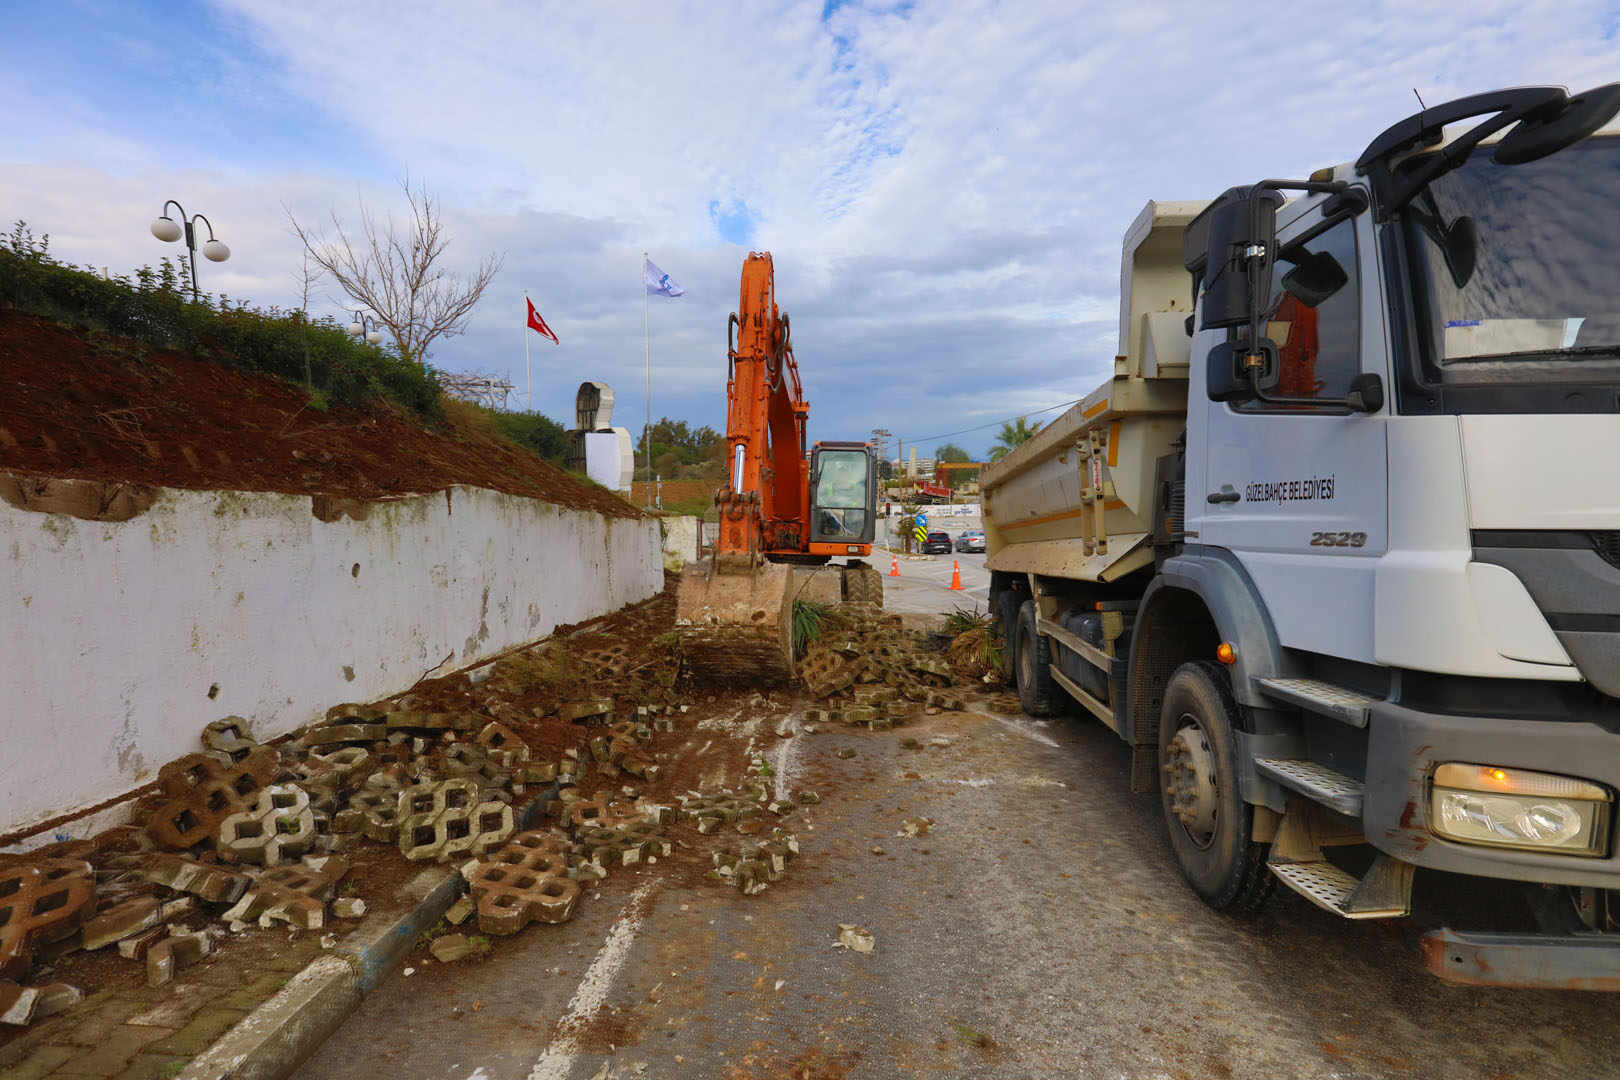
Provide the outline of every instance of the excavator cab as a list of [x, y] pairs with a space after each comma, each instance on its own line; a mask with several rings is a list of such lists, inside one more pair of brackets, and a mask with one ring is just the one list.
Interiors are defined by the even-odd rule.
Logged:
[[818, 442], [813, 449], [811, 465], [810, 552], [816, 556], [868, 555], [875, 536], [877, 479], [875, 462], [868, 444], [857, 442]]

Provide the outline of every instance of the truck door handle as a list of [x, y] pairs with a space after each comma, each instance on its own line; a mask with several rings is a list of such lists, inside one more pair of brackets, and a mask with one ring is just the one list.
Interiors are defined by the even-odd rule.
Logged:
[[1224, 485], [1220, 492], [1212, 492], [1207, 495], [1206, 500], [1209, 504], [1236, 503], [1241, 499], [1241, 494], [1229, 485]]

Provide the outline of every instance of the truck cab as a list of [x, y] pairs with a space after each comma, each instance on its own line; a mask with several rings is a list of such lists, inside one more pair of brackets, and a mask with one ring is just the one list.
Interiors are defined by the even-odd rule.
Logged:
[[[1407, 915], [1416, 871], [1437, 870], [1513, 884], [1535, 916], [1537, 933], [1434, 931], [1424, 941], [1429, 969], [1453, 982], [1620, 988], [1620, 853], [1612, 822], [1620, 772], [1620, 358], [1620, 84], [1572, 97], [1553, 87], [1520, 88], [1453, 101], [1393, 125], [1353, 163], [1231, 190], [1190, 216], [1147, 211], [1127, 237], [1127, 268], [1152, 268], [1151, 285], [1122, 280], [1121, 348], [1114, 379], [984, 476], [993, 593], [1027, 710], [1077, 702], [1133, 743], [1133, 787], [1159, 791], [1175, 854], [1192, 888], [1217, 908], [1254, 908], [1273, 877], [1346, 919]], [[1182, 299], [1169, 295], [1163, 265], [1145, 255], [1160, 224], [1181, 238]], [[1184, 423], [1167, 404], [1177, 369], [1185, 380]], [[1167, 330], [1191, 307], [1181, 354]]]

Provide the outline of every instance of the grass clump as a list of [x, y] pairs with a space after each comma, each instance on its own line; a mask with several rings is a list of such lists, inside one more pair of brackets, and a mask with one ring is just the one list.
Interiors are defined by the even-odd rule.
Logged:
[[829, 620], [830, 606], [814, 601], [794, 600], [791, 621], [791, 637], [794, 656], [802, 656], [810, 646], [820, 641], [825, 627]]

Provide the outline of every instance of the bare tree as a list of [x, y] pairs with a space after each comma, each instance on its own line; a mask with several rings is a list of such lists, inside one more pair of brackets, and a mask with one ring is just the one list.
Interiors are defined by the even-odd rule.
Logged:
[[362, 201], [359, 205], [361, 231], [353, 240], [334, 211], [330, 217], [335, 239], [299, 223], [289, 209], [288, 218], [311, 260], [355, 302], [370, 309], [390, 335], [401, 358], [421, 364], [434, 340], [462, 333], [469, 314], [504, 263], [504, 256], [488, 255], [475, 273], [466, 277], [450, 274], [439, 263], [449, 245], [437, 202], [422, 184], [413, 189], [408, 177], [400, 182], [410, 210], [408, 220], [398, 225], [391, 214], [380, 224]]
[[303, 251], [298, 274], [298, 283], [300, 287], [300, 306], [298, 310], [298, 318], [303, 347], [303, 364], [307, 390], [313, 391], [313, 384], [308, 342], [307, 313], [310, 297], [315, 285], [324, 275], [324, 271], [317, 265], [312, 265], [310, 254], [307, 248]]

